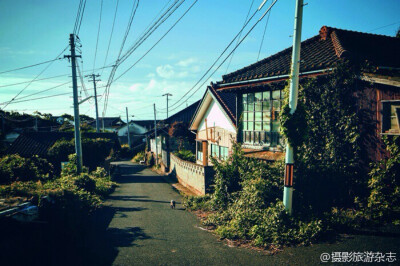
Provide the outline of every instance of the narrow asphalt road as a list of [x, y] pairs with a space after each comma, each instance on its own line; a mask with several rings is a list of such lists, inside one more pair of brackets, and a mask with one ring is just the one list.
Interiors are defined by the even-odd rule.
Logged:
[[[161, 176], [142, 166], [127, 161], [118, 163], [122, 171], [122, 175], [116, 180], [120, 185], [109, 198], [103, 211], [96, 216], [96, 220], [99, 227], [104, 227], [106, 233], [102, 236], [97, 234], [91, 249], [87, 251], [87, 264], [104, 265], [260, 265], [312, 265], [320, 263], [320, 254], [324, 252], [376, 251], [389, 252], [392, 245], [385, 246], [386, 241], [394, 241], [399, 244], [399, 237], [394, 238], [386, 236], [376, 237], [377, 243], [367, 244], [371, 241], [365, 236], [350, 237], [332, 245], [327, 243], [316, 245], [310, 247], [288, 248], [276, 255], [271, 255], [244, 248], [230, 247], [209, 232], [202, 230], [196, 215], [183, 210], [182, 198]], [[170, 199], [176, 200], [177, 204], [175, 211], [170, 209]]]

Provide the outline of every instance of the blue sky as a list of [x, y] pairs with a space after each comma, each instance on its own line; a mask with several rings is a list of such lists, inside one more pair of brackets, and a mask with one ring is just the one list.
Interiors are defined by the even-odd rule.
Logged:
[[[170, 106], [195, 84], [242, 27], [251, 4], [253, 0], [199, 0], [189, 12], [179, 23], [145, 58], [111, 86], [108, 106], [106, 116], [124, 116], [125, 106], [138, 119], [153, 119], [152, 103], [156, 103], [159, 110], [158, 118], [166, 118], [162, 108], [166, 107], [166, 99], [160, 95], [168, 92], [172, 94]], [[1, 0], [0, 5], [1, 14], [0, 19], [0, 72], [53, 59], [67, 46], [69, 36], [74, 26], [79, 0]], [[304, 8], [303, 29], [302, 40], [315, 36], [323, 25], [352, 30], [393, 36], [400, 25], [400, 0], [309, 0]], [[260, 56], [260, 60], [292, 45], [293, 23], [295, 0], [278, 0], [271, 12]], [[93, 69], [101, 0], [87, 0], [86, 7], [79, 36], [82, 43], [82, 53], [83, 69], [89, 71]], [[220, 80], [222, 75], [256, 62], [266, 22], [266, 17], [246, 39], [236, 51], [228, 69], [225, 63], [207, 82]], [[72, 96], [66, 95], [39, 100], [35, 100], [8, 105], [6, 109], [31, 113], [36, 110], [57, 115], [64, 113], [72, 113]], [[124, 50], [130, 47], [168, 0], [141, 0]], [[55, 62], [38, 78], [44, 78], [59, 75], [65, 76], [32, 83], [19, 97], [25, 96], [70, 81], [71, 68], [67, 60], [60, 60]], [[117, 69], [116, 78], [146, 52], [195, 0], [186, 0], [180, 8]], [[116, 0], [103, 0], [103, 11], [95, 67], [103, 67], [114, 14]], [[117, 57], [133, 3], [132, 0], [120, 0], [117, 14], [115, 27], [107, 63], [112, 63]], [[14, 83], [30, 81], [48, 65], [43, 65], [18, 71], [0, 74], [0, 86]], [[13, 98], [26, 84], [1, 87], [0, 102], [6, 102]], [[72, 92], [71, 84], [60, 87], [25, 99]], [[94, 72], [102, 74], [98, 87], [98, 94], [102, 94], [110, 72], [110, 68]], [[80, 105], [80, 112], [94, 117], [93, 103], [89, 101]], [[201, 98], [206, 88], [205, 84], [186, 102], [190, 104]], [[262, 0], [254, 0], [252, 12], [259, 6]], [[86, 88], [92, 93], [92, 84], [85, 79]], [[99, 104], [100, 114], [103, 109], [103, 98]], [[170, 115], [186, 106], [185, 102], [180, 108], [170, 112]], [[260, 17], [261, 13], [256, 15], [250, 26]], [[269, 0], [263, 10], [270, 4]]]

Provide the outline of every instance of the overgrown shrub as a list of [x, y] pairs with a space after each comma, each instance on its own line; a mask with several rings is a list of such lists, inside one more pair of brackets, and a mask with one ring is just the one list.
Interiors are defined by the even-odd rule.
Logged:
[[283, 162], [268, 163], [244, 157], [240, 145], [234, 144], [233, 152], [226, 161], [213, 160], [215, 175], [214, 193], [209, 196], [201, 197], [187, 197], [184, 204], [188, 209], [195, 210], [199, 209], [211, 212], [203, 222], [205, 225], [214, 227], [217, 234], [222, 238], [249, 240], [255, 245], [265, 247], [287, 245], [306, 245], [318, 239], [326, 229], [321, 220], [309, 217], [291, 216], [287, 213], [281, 201], [282, 194]]
[[390, 155], [390, 157], [386, 159], [386, 158], [375, 164], [370, 174], [368, 185], [371, 191], [368, 200], [368, 207], [372, 217], [381, 221], [393, 221], [399, 224], [400, 218], [400, 137], [396, 136], [394, 137], [389, 137], [384, 139], [386, 146], [386, 148]]
[[[95, 169], [99, 166], [103, 166], [106, 158], [110, 155], [112, 147], [112, 142], [108, 139], [104, 139], [100, 138], [94, 139], [82, 138], [82, 152], [83, 164], [91, 170]], [[55, 164], [59, 167], [60, 163], [68, 161], [68, 155], [75, 153], [75, 146], [74, 139], [68, 140], [60, 140], [54, 143], [54, 145], [48, 150], [48, 155], [51, 160]]]
[[286, 100], [281, 112], [281, 124], [282, 132], [294, 147], [296, 164], [295, 171], [296, 200], [298, 204], [293, 207], [298, 210], [302, 208], [312, 206], [314, 212], [322, 213], [329, 210], [333, 207], [352, 207], [355, 196], [362, 196], [367, 187], [366, 168], [364, 163], [367, 159], [361, 148], [363, 144], [362, 137], [366, 130], [365, 125], [362, 121], [366, 111], [359, 108], [357, 95], [362, 87], [358, 86], [360, 69], [347, 63], [340, 63], [330, 74], [306, 80], [299, 89], [299, 97], [297, 109], [294, 115], [290, 115], [288, 104], [288, 88], [286, 88]]
[[132, 158], [132, 161], [137, 163], [144, 160], [145, 156], [145, 152], [143, 151], [139, 152]]
[[91, 193], [95, 192], [96, 186], [96, 181], [87, 174], [83, 173], [78, 176], [74, 178], [74, 184], [79, 188]]
[[175, 152], [174, 153], [177, 157], [183, 160], [191, 162], [196, 162], [196, 156], [189, 150], [182, 149]]
[[53, 165], [46, 160], [39, 157], [35, 155], [30, 158], [24, 158], [16, 154], [17, 155], [6, 155], [0, 159], [0, 183], [5, 184], [10, 183], [16, 181], [26, 181], [47, 180], [53, 178]]
[[124, 158], [129, 158], [133, 156], [133, 150], [127, 145], [129, 144], [126, 144], [122, 145], [120, 150], [117, 153], [117, 157], [121, 159], [121, 158], [126, 159]]

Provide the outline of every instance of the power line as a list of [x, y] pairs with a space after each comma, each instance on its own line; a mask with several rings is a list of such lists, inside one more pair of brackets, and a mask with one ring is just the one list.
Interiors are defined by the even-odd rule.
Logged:
[[[18, 100], [28, 98], [28, 97], [43, 93], [44, 92], [46, 92], [60, 87], [66, 85], [70, 83], [70, 81], [69, 81], [65, 83], [63, 83], [58, 85], [41, 91], [30, 94], [22, 97], [18, 98]], [[7, 103], [8, 102], [2, 102], [4, 103], [0, 103], [0, 105], [3, 105]]]
[[58, 58], [50, 60], [43, 62], [27, 66], [18, 68], [5, 71], [1, 72], [0, 73], [1, 74], [2, 74], [6, 73], [20, 70], [28, 68], [37, 66], [51, 62], [62, 59], [63, 58]]
[[[177, 7], [169, 13], [169, 15], [168, 13], [178, 2], [178, 0], [176, 0], [158, 19], [157, 21], [150, 26], [147, 27], [148, 29], [144, 31], [144, 32], [141, 37], [139, 37], [137, 41], [134, 44], [122, 57], [118, 56], [116, 63], [111, 72], [105, 89], [103, 95], [105, 95], [104, 105], [103, 110], [103, 117], [105, 114], [107, 109], [108, 99], [111, 83], [113, 82], [114, 76], [119, 65], [129, 57], [133, 52], [135, 50], [158, 28], [176, 9]], [[179, 7], [184, 1], [184, 0], [177, 6]], [[158, 13], [160, 14], [165, 7], [165, 5], [162, 10]], [[163, 22], [160, 20], [164, 18]], [[168, 15], [165, 19], [166, 14]], [[153, 21], [155, 20], [154, 18]]]
[[[170, 106], [172, 107], [176, 106], [180, 101], [194, 89], [212, 69], [217, 63], [218, 61], [225, 53], [237, 38], [239, 38], [240, 41], [240, 37], [244, 29], [254, 17], [260, 10], [260, 8], [256, 10], [252, 15], [246, 22], [242, 27], [240, 30], [227, 46], [225, 48], [219, 56], [214, 62], [207, 70], [202, 76], [195, 84], [192, 88], [187, 91], [180, 99]], [[237, 42], [236, 47], [237, 47], [239, 42]], [[166, 108], [162, 108], [160, 109], [164, 109]], [[176, 109], [171, 109], [174, 110]]]
[[[52, 65], [55, 60], [53, 60], [30, 82], [20, 91], [18, 92], [16, 96], [15, 96], [2, 108], [3, 110], [13, 101], [26, 89], [30, 86], [31, 83], [35, 80], [44, 72]], [[56, 59], [60, 57], [63, 52], [69, 47], [67, 45], [56, 57]]]
[[[116, 6], [114, 14], [113, 22], [110, 36], [107, 49], [105, 58], [104, 63], [104, 67], [106, 64], [106, 63], [108, 56], [111, 42], [113, 34], [115, 23], [117, 13], [119, 2], [119, 0], [116, 1]], [[102, 75], [103, 71], [102, 69], [101, 75]]]
[[98, 27], [97, 38], [95, 52], [94, 60], [93, 65], [93, 72], [94, 74], [94, 70], [96, 61], [98, 45], [100, 31], [101, 25], [102, 12], [103, 6], [103, 0], [101, 0], [100, 10], [100, 14]]
[[[248, 20], [249, 15], [253, 5], [254, 1], [255, 0], [252, 0], [250, 7], [247, 13], [246, 18], [244, 22], [244, 26]], [[233, 56], [231, 56], [226, 69], [225, 74], [227, 73], [230, 65], [234, 56], [234, 54], [231, 55]], [[238, 38], [237, 37], [237, 41], [236, 45], [239, 41], [241, 36], [241, 32]]]
[[[21, 82], [9, 84], [4, 85], [0, 85], [0, 88], [5, 87], [13, 86], [18, 85], [34, 82], [35, 82], [52, 79], [61, 77], [70, 76], [70, 74], [61, 74], [63, 75], [58, 75], [45, 78], [39, 79], [37, 79], [33, 81], [32, 80], [28, 81]], [[98, 68], [94, 69], [96, 70], [103, 70], [103, 69], [112, 67], [114, 65], [109, 65], [104, 67]], [[84, 70], [86, 71], [82, 71], [82, 73], [88, 72], [92, 72], [92, 70]]]
[[398, 24], [400, 24], [400, 21], [395, 22], [384, 26], [382, 26], [377, 28], [367, 31], [367, 33], [371, 32], [384, 28]]
[[[52, 95], [41, 97], [35, 98], [24, 100], [18, 101], [14, 101], [11, 103], [7, 103], [7, 105], [10, 104], [14, 104], [24, 102], [30, 101], [43, 99], [55, 97], [59, 96], [68, 95], [72, 94], [72, 92], [67, 92], [69, 93], [64, 93], [60, 94]], [[3, 109], [4, 111], [4, 108]]]
[[[270, 11], [277, 1], [278, 0], [275, 0], [266, 11], [259, 19], [250, 29], [240, 41], [233, 49], [228, 55], [219, 65], [205, 81], [185, 100], [187, 100], [193, 96], [205, 83], [208, 79], [212, 77], [215, 73], [226, 61], [229, 57], [240, 45], [244, 40], [252, 31], [257, 25], [265, 16], [266, 14], [270, 12]], [[196, 87], [194, 86], [183, 96], [178, 101], [178, 102], [193, 89]], [[184, 102], [182, 102], [182, 103], [175, 107], [176, 108], [171, 109], [171, 111], [175, 110], [181, 106]]]
[[269, 20], [271, 13], [272, 12], [269, 12], [266, 22], [263, 34], [262, 39], [258, 53], [257, 59], [256, 61], [258, 62], [261, 51], [263, 44], [267, 28]]
[[77, 15], [73, 32], [75, 35], [79, 35], [80, 28], [82, 23], [84, 13], [86, 4], [86, 0], [81, 0], [79, 5]]
[[143, 56], [142, 56], [132, 65], [114, 80], [115, 81], [122, 77], [125, 74], [131, 69], [147, 55], [162, 39], [177, 25], [180, 21], [190, 10], [198, 1], [199, 0], [195, 0], [192, 4], [179, 18], [168, 30], [151, 48], [147, 50]]

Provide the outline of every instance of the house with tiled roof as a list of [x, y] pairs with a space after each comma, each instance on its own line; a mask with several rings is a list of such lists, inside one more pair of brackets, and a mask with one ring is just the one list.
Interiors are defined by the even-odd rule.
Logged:
[[[368, 136], [377, 139], [368, 151], [371, 160], [379, 160], [384, 153], [381, 136], [385, 134], [400, 134], [399, 126], [400, 106], [400, 38], [352, 31], [323, 26], [317, 35], [301, 43], [300, 83], [307, 78], [330, 74], [338, 62], [346, 60], [352, 64], [360, 64], [367, 62], [374, 71], [364, 72], [360, 77], [359, 86], [363, 86], [362, 93], [366, 101], [362, 104], [371, 110], [370, 120], [375, 126], [375, 136]], [[280, 130], [279, 114], [282, 106], [283, 90], [289, 77], [291, 60], [292, 48], [288, 48], [253, 64], [223, 76], [221, 81], [211, 86], [219, 93], [230, 92], [235, 94], [237, 103], [237, 110], [231, 110], [240, 121], [237, 127], [237, 141], [242, 142], [245, 151], [251, 157], [266, 159], [282, 158], [283, 146]]]
[[[101, 129], [110, 132], [117, 132], [119, 128], [126, 124], [120, 117], [99, 117], [99, 121], [100, 127]], [[96, 121], [94, 120], [90, 122], [89, 125], [93, 127], [96, 127]]]
[[196, 132], [196, 160], [198, 164], [207, 165], [210, 163], [209, 158], [211, 156], [223, 159], [227, 158], [232, 149], [232, 141], [236, 141], [236, 130], [237, 126], [236, 111], [236, 98], [235, 93], [223, 91], [217, 91], [212, 83], [207, 89], [195, 112], [189, 127], [191, 131]]

